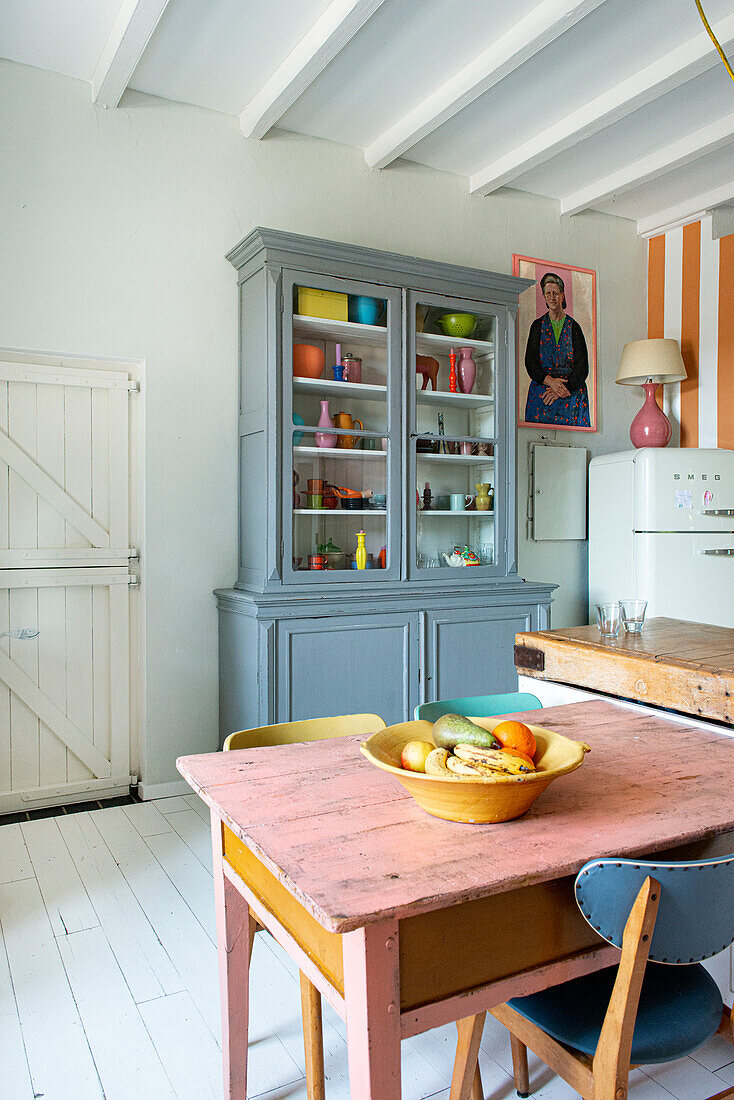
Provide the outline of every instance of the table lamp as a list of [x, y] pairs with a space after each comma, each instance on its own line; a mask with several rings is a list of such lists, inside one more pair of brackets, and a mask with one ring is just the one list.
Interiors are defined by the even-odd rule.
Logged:
[[672, 430], [669, 420], [657, 403], [655, 394], [659, 385], [683, 380], [687, 377], [678, 342], [673, 339], [648, 339], [630, 342], [624, 345], [615, 381], [619, 384], [630, 385], [641, 385], [645, 392], [645, 399], [642, 407], [633, 420], [630, 429], [630, 438], [634, 447], [664, 447], [669, 442]]

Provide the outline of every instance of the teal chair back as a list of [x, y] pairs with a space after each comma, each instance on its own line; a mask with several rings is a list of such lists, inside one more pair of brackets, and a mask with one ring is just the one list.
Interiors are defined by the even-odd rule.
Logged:
[[414, 719], [434, 722], [444, 714], [452, 713], [470, 717], [490, 717], [496, 715], [513, 713], [527, 710], [542, 709], [542, 703], [531, 693], [512, 693], [467, 697], [429, 702], [417, 705], [414, 711]]
[[661, 896], [649, 954], [649, 961], [670, 964], [690, 964], [710, 957], [726, 949], [734, 940], [734, 854], [691, 862], [648, 861], [621, 859], [595, 859], [586, 864], [578, 874], [575, 885], [576, 900], [583, 915], [600, 936], [620, 948], [625, 924], [638, 893], [648, 875], [661, 883]]

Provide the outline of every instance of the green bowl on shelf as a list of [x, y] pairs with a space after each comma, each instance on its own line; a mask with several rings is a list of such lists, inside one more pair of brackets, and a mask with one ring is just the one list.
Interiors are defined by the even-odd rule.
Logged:
[[462, 338], [467, 338], [471, 336], [476, 326], [477, 320], [476, 316], [468, 313], [451, 313], [442, 315], [438, 319], [438, 323], [443, 331], [444, 335]]

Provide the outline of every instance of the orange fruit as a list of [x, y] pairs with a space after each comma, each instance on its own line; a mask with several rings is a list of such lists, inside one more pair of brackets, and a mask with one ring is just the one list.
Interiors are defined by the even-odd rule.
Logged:
[[533, 734], [529, 727], [523, 723], [515, 720], [506, 720], [495, 726], [492, 732], [500, 742], [503, 748], [516, 749], [534, 759], [537, 748], [536, 742]]
[[516, 758], [533, 769], [535, 771], [535, 765], [532, 757], [526, 753], [513, 748], [503, 748], [503, 752], [512, 757]]

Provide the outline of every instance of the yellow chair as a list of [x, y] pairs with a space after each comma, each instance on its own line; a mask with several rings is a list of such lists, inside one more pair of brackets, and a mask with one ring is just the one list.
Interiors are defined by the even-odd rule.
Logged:
[[[386, 724], [379, 716], [372, 714], [354, 714], [333, 717], [283, 723], [234, 732], [225, 739], [223, 750], [231, 750], [290, 744], [347, 736], [366, 735], [385, 728]], [[301, 971], [300, 978], [307, 1090], [309, 1100], [325, 1100], [321, 998], [319, 992]], [[251, 952], [255, 933], [265, 929], [253, 918], [250, 947]]]

